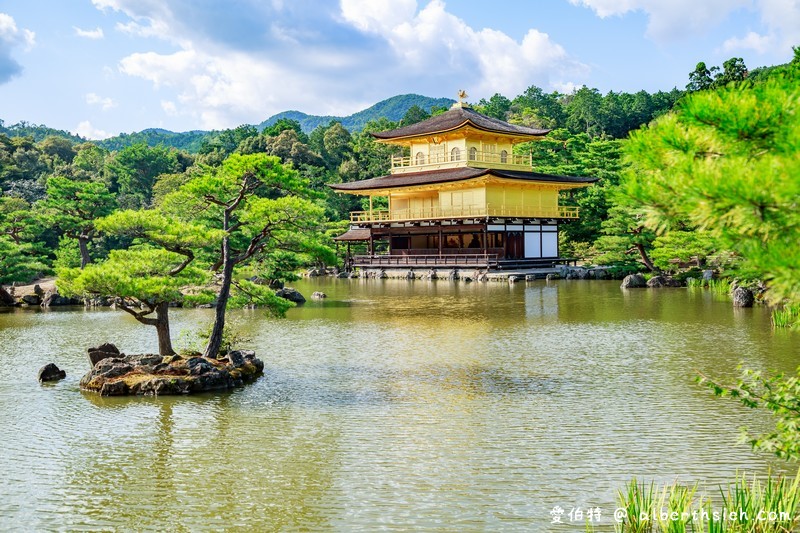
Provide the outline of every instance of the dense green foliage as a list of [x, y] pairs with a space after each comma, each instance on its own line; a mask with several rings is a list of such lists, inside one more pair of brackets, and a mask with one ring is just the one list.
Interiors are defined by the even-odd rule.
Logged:
[[[97, 227], [110, 233], [125, 234], [136, 239], [134, 246], [126, 250], [112, 250], [107, 260], [97, 265], [83, 265], [81, 269], [65, 268], [59, 270], [59, 289], [66, 294], [85, 297], [110, 296], [117, 298], [118, 306], [141, 323], [157, 327], [160, 355], [169, 355], [173, 353], [169, 327], [168, 311], [170, 303], [190, 301], [191, 297], [186, 297], [183, 291], [203, 286], [209, 281], [210, 271], [193, 264], [197, 247], [213, 245], [222, 236], [199, 225], [177, 219], [155, 210], [137, 211], [120, 211], [97, 221]], [[208, 291], [200, 291], [209, 301], [214, 296]]]
[[[279, 265], [298, 265], [332, 260], [332, 253], [324, 244], [324, 209], [311, 201], [315, 195], [302, 177], [275, 157], [263, 154], [230, 155], [220, 167], [202, 169], [164, 196], [154, 209], [120, 211], [95, 221], [99, 230], [131, 240], [133, 245], [127, 250], [112, 250], [107, 260], [99, 264], [59, 270], [60, 285], [67, 294], [87, 296], [99, 295], [116, 297], [121, 308], [143, 323], [157, 327], [160, 354], [167, 355], [173, 352], [168, 319], [169, 304], [175, 302], [191, 303], [203, 298], [216, 300], [216, 316], [206, 354], [213, 358], [219, 351], [225, 324], [225, 312], [229, 302], [240, 305], [259, 305], [280, 316], [292, 304], [278, 297], [268, 286], [252, 283], [244, 275], [253, 271], [269, 281], [278, 281], [289, 275]], [[245, 274], [241, 270], [246, 264], [251, 267]]]
[[154, 128], [128, 134], [124, 133], [104, 140], [96, 141], [97, 145], [108, 151], [118, 151], [133, 145], [142, 144], [153, 147], [160, 146], [182, 150], [191, 153], [197, 153], [200, 149], [204, 140], [213, 133], [205, 131], [173, 132], [167, 130]]
[[796, 208], [800, 194], [800, 106], [799, 71], [794, 74], [775, 76], [765, 82], [730, 85], [716, 90], [697, 92], [681, 102], [676, 111], [634, 134], [626, 148], [634, 167], [623, 185], [624, 192], [646, 211], [646, 226], [658, 231], [689, 228], [703, 229], [719, 248], [734, 251], [741, 257], [743, 269], [769, 283], [768, 297], [775, 303], [787, 299], [800, 302], [800, 211]]

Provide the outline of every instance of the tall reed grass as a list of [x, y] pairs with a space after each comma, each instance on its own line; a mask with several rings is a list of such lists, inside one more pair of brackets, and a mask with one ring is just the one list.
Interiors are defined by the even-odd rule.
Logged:
[[723, 295], [729, 295], [732, 287], [732, 282], [727, 279], [717, 279], [705, 280], [697, 278], [687, 278], [687, 287], [692, 288], [707, 288], [716, 294]]
[[729, 295], [731, 292], [732, 284], [730, 280], [726, 279], [711, 279], [713, 280], [708, 280], [707, 285], [710, 290], [714, 293], [720, 295]]
[[691, 278], [687, 278], [687, 287], [690, 288], [701, 288], [704, 286], [705, 282], [703, 279], [699, 278], [689, 277]]
[[792, 305], [786, 305], [780, 308], [778, 308], [772, 311], [772, 321], [773, 327], [780, 328], [789, 328], [791, 327], [796, 328], [800, 327], [800, 304], [794, 304]]
[[[754, 476], [750, 478], [743, 475], [727, 486], [720, 486], [720, 495], [716, 499], [699, 493], [697, 484], [687, 486], [676, 483], [659, 487], [652, 483], [648, 485], [632, 480], [618, 495], [618, 507], [625, 510], [624, 517], [613, 526], [617, 533], [783, 533], [800, 530], [800, 472], [792, 479], [769, 475], [763, 481]], [[593, 524], [587, 524], [586, 531], [595, 531]]]

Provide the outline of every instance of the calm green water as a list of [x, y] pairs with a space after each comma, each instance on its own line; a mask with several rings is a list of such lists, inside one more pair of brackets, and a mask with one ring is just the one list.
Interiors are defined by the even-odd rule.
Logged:
[[[77, 380], [88, 368], [85, 347], [112, 340], [128, 353], [155, 350], [154, 332], [121, 313], [110, 311], [16, 311], [0, 314], [0, 465], [0, 529], [49, 530], [97, 529], [136, 530], [309, 530], [574, 531], [578, 525], [550, 526], [551, 508], [600, 506], [603, 524], [610, 524], [616, 491], [633, 476], [665, 482], [690, 479], [712, 485], [732, 478], [738, 470], [759, 473], [785, 466], [736, 442], [741, 424], [764, 427], [765, 420], [731, 402], [713, 398], [693, 382], [697, 372], [730, 378], [738, 361], [757, 368], [791, 370], [800, 363], [800, 334], [772, 331], [763, 309], [736, 311], [707, 293], [677, 289], [621, 291], [617, 282], [541, 282], [517, 285], [377, 280], [326, 280], [296, 284], [304, 294], [323, 289], [330, 298], [292, 310], [286, 320], [268, 320], [256, 311], [233, 313], [266, 365], [266, 376], [236, 392], [202, 397], [105, 399], [80, 393]], [[211, 314], [204, 310], [176, 310], [173, 316], [174, 334], [206, 324]], [[68, 372], [68, 379], [47, 387], [36, 383], [37, 368], [52, 360]]]

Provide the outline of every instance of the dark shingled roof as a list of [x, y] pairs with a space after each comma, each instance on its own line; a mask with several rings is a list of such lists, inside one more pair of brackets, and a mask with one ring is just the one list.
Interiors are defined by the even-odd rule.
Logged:
[[514, 171], [465, 167], [452, 169], [396, 174], [352, 182], [328, 185], [333, 189], [344, 192], [422, 185], [466, 180], [490, 174], [498, 177], [529, 181], [565, 183], [595, 183], [599, 178], [591, 177], [580, 177], [551, 175], [534, 172]]
[[470, 124], [478, 129], [493, 132], [516, 135], [540, 137], [548, 133], [550, 129], [538, 129], [515, 125], [483, 115], [468, 107], [455, 107], [440, 115], [435, 116], [415, 124], [393, 130], [371, 133], [376, 139], [392, 139], [452, 131], [466, 124]]
[[369, 240], [370, 236], [370, 229], [355, 228], [351, 228], [343, 234], [333, 238], [334, 241], [365, 241]]

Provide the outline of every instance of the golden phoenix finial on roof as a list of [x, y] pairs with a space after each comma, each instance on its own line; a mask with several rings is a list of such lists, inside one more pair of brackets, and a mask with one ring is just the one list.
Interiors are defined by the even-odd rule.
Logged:
[[459, 103], [464, 103], [464, 101], [468, 96], [467, 92], [466, 91], [462, 89], [463, 90], [459, 90], [457, 94], [458, 95]]

